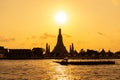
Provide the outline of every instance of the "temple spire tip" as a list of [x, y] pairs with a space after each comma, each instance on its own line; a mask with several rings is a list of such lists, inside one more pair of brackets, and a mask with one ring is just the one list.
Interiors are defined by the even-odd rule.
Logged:
[[61, 34], [61, 28], [59, 28], [59, 34]]

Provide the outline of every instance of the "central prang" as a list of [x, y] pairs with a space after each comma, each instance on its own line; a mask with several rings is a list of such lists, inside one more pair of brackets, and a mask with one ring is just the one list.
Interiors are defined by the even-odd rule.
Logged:
[[52, 52], [52, 55], [57, 58], [62, 58], [68, 55], [68, 52], [65, 47], [63, 43], [63, 40], [61, 32], [61, 28], [59, 28], [59, 32], [57, 40], [57, 43]]

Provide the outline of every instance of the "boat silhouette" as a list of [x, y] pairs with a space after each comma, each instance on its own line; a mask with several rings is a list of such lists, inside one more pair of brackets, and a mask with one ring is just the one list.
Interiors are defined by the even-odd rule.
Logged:
[[111, 64], [115, 64], [115, 61], [102, 61], [104, 60], [100, 61], [95, 61], [97, 60], [93, 61], [67, 61], [69, 62], [63, 61], [55, 61], [55, 62], [60, 64], [63, 65], [106, 65], [104, 64], [108, 65]]

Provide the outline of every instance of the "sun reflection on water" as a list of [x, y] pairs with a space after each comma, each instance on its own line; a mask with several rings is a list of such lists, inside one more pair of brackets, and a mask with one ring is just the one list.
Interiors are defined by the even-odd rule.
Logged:
[[68, 66], [64, 66], [58, 65], [57, 67], [56, 65], [55, 71], [56, 69], [56, 73], [55, 78], [58, 80], [68, 80], [68, 76], [67, 72], [68, 74], [67, 67]]

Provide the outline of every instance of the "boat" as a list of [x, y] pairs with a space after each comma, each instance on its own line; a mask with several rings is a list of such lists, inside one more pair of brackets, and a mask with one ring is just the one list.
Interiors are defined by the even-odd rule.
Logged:
[[93, 61], [69, 61], [71, 62], [67, 61], [69, 62], [63, 61], [55, 61], [55, 62], [60, 64], [63, 65], [103, 65], [108, 64], [106, 65], [111, 64], [115, 64], [115, 61], [105, 61], [107, 60], [103, 61], [104, 60], [100, 61], [95, 61], [97, 60]]

